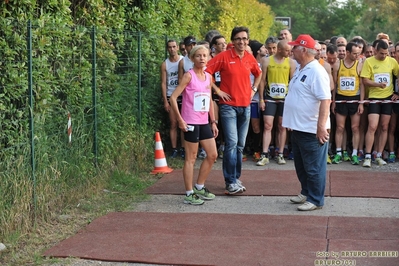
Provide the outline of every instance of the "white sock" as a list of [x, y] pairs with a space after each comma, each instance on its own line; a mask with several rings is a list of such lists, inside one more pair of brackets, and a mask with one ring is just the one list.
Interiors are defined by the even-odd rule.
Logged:
[[357, 156], [357, 151], [358, 153], [357, 149], [353, 149], [352, 154], [352, 156]]
[[186, 191], [186, 196], [188, 196], [194, 193], [194, 191], [192, 190], [188, 191]]
[[195, 184], [195, 186], [197, 190], [200, 190], [205, 186], [202, 184], [203, 185]]
[[342, 149], [341, 148], [337, 148], [336, 150], [336, 154], [342, 156]]

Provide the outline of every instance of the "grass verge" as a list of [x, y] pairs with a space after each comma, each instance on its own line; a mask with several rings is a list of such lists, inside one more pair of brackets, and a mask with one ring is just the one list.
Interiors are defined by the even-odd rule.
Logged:
[[[110, 176], [104, 186], [100, 187], [95, 191], [88, 191], [87, 196], [56, 214], [52, 214], [50, 219], [46, 222], [38, 222], [35, 226], [32, 232], [22, 235], [16, 232], [8, 238], [0, 241], [6, 245], [7, 249], [0, 253], [0, 265], [69, 265], [73, 259], [68, 259], [46, 258], [42, 256], [43, 252], [63, 240], [75, 234], [98, 217], [102, 216], [110, 212], [121, 211], [130, 211], [134, 209], [134, 204], [149, 198], [150, 196], [144, 193], [145, 189], [157, 181], [163, 175], [151, 175], [148, 173], [139, 173], [134, 175], [116, 170]], [[176, 160], [170, 160], [169, 166], [175, 169], [183, 168], [183, 160]]]

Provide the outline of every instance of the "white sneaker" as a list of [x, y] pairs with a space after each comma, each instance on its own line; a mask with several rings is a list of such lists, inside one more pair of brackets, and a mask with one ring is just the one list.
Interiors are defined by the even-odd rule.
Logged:
[[269, 163], [269, 158], [268, 158], [263, 154], [262, 154], [260, 159], [259, 160], [256, 164], [258, 166], [263, 166]]
[[246, 188], [243, 184], [241, 180], [237, 179], [236, 182], [239, 187], [241, 187], [242, 191], [246, 191]]
[[242, 193], [243, 191], [241, 187], [236, 183], [233, 183], [226, 186], [225, 194], [230, 195], [238, 193]]
[[363, 163], [363, 167], [367, 167], [370, 168], [371, 166], [371, 158], [365, 158]]
[[296, 208], [300, 211], [311, 211], [319, 209], [322, 209], [323, 206], [317, 206], [314, 204], [307, 201], [305, 203], [297, 207], [299, 208]]
[[277, 163], [280, 165], [286, 164], [286, 162], [283, 156], [284, 155], [279, 155], [277, 158]]
[[376, 158], [375, 162], [380, 166], [386, 165], [387, 164], [386, 161], [385, 162], [382, 158], [378, 157], [379, 158]]
[[207, 156], [206, 152], [205, 151], [203, 148], [201, 148], [199, 154], [198, 152], [198, 156], [197, 157], [201, 159], [205, 159]]
[[290, 200], [292, 203], [301, 204], [299, 203], [304, 203], [306, 201], [307, 197], [304, 195], [300, 194], [296, 196], [291, 198]]

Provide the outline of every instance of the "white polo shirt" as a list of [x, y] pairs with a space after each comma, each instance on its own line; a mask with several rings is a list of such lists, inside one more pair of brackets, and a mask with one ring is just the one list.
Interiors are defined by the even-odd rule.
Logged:
[[[317, 126], [319, 115], [320, 100], [324, 100], [331, 99], [330, 82], [328, 74], [324, 68], [316, 59], [306, 65], [302, 70], [299, 70], [299, 65], [296, 69], [294, 75], [289, 84], [289, 90], [285, 99], [282, 126], [294, 130], [315, 134], [317, 133]], [[330, 129], [330, 119], [329, 115], [326, 124], [326, 129]]]

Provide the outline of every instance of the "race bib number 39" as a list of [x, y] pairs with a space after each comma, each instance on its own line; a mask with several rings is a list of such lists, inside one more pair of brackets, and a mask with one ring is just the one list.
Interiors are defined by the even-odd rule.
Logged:
[[378, 83], [387, 83], [386, 87], [390, 86], [391, 81], [390, 80], [390, 74], [386, 73], [376, 73], [378, 74], [374, 74], [374, 81]]
[[194, 111], [203, 112], [209, 111], [210, 103], [210, 93], [201, 92], [198, 92], [194, 93]]

